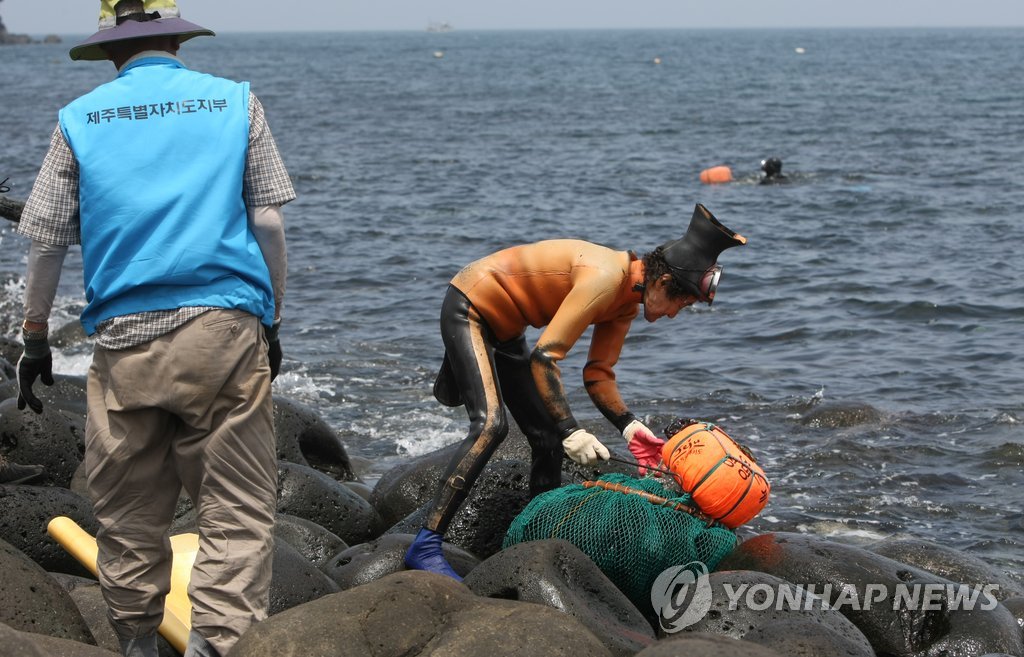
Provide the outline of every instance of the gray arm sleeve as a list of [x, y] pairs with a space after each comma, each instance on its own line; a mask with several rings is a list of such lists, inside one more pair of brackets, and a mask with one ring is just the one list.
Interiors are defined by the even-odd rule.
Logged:
[[32, 322], [47, 323], [55, 296], [65, 256], [68, 250], [67, 246], [55, 245], [33, 240], [29, 250], [24, 299], [24, 307], [25, 319]]
[[275, 321], [280, 320], [282, 311], [286, 285], [287, 271], [287, 257], [283, 215], [280, 205], [267, 205], [248, 209], [249, 223], [269, 270], [275, 301]]

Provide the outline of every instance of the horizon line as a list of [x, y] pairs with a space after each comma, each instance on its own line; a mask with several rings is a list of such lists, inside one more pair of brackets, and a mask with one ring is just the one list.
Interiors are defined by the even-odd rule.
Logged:
[[[736, 31], [823, 30], [975, 30], [1022, 29], [1024, 24], [1002, 25], [854, 25], [760, 26], [697, 26], [661, 27], [494, 27], [458, 28], [437, 32], [424, 28], [393, 28], [353, 27], [338, 29], [309, 28], [271, 29], [250, 29], [212, 28], [219, 34], [291, 34], [383, 33], [446, 34], [480, 32], [534, 32], [557, 31]], [[93, 34], [94, 30], [79, 32], [45, 32], [12, 30], [6, 25], [8, 36], [24, 35], [29, 36], [76, 36]]]

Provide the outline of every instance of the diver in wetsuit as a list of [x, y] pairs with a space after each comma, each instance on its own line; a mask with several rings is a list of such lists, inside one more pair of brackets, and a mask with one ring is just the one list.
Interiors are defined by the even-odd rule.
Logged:
[[[452, 279], [442, 305], [440, 324], [446, 352], [434, 389], [435, 398], [449, 406], [464, 405], [470, 420], [469, 432], [451, 460], [426, 521], [404, 557], [408, 568], [433, 571], [461, 580], [442, 555], [442, 536], [484, 467], [507, 433], [506, 405], [532, 448], [530, 496], [560, 486], [562, 454], [585, 466], [610, 457], [608, 450], [594, 435], [579, 426], [568, 405], [558, 365], [589, 325], [594, 327], [587, 363], [583, 370], [584, 385], [595, 407], [618, 429], [641, 468], [658, 464], [663, 443], [631, 413], [619, 394], [613, 370], [631, 323], [643, 303], [646, 321], [672, 316], [697, 301], [712, 303], [721, 273], [716, 257], [726, 248], [745, 244], [746, 239], [721, 225], [704, 206], [697, 204], [685, 236], [665, 243], [640, 259], [631, 251], [617, 251], [582, 240], [550, 240], [503, 249], [468, 265]], [[536, 346], [528, 347], [524, 333], [528, 326], [543, 329]]]
[[761, 169], [765, 175], [760, 180], [759, 184], [781, 184], [788, 183], [789, 179], [782, 172], [782, 160], [772, 157], [761, 161]]

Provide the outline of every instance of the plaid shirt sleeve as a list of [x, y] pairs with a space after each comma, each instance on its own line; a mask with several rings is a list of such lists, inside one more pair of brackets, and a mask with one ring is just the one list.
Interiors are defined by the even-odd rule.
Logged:
[[243, 200], [248, 207], [258, 207], [268, 205], [283, 205], [297, 197], [266, 120], [263, 106], [254, 94], [250, 93], [249, 105], [250, 127], [249, 146], [243, 184]]
[[31, 239], [53, 245], [68, 246], [80, 243], [79, 190], [79, 169], [77, 161], [59, 126], [53, 132], [49, 149], [22, 213], [17, 232]]

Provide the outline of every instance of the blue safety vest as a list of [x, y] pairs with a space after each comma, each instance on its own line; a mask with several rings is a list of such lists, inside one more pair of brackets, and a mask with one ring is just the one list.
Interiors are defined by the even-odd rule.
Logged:
[[124, 68], [116, 79], [75, 100], [60, 111], [60, 126], [79, 164], [81, 238], [87, 306], [80, 317], [87, 334], [93, 334], [99, 322], [112, 317], [148, 311], [204, 306], [240, 309], [257, 316], [268, 326], [273, 323], [274, 301], [268, 268], [249, 225], [241, 191], [248, 145], [248, 83], [239, 83], [188, 70], [178, 60], [148, 56]]

